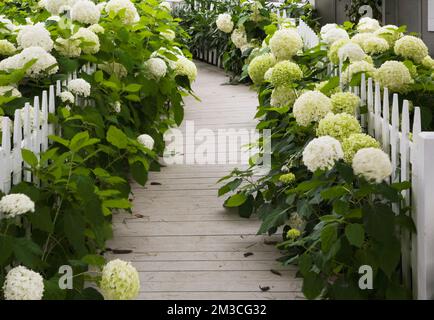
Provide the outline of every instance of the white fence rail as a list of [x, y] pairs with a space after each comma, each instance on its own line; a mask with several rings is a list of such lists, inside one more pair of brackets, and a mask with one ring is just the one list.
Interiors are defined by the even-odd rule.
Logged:
[[[49, 143], [48, 136], [56, 133], [55, 125], [48, 122], [48, 113], [54, 114], [56, 109], [55, 101], [57, 97], [68, 84], [69, 81], [77, 78], [77, 72], [68, 75], [68, 79], [62, 82], [58, 80], [55, 85], [50, 85], [48, 89], [41, 92], [41, 96], [35, 96], [33, 99], [33, 107], [30, 103], [26, 103], [22, 109], [15, 110], [14, 117], [14, 121], [7, 117], [2, 117], [1, 128], [0, 167], [0, 190], [6, 194], [10, 191], [12, 186], [24, 181], [31, 182], [37, 182], [30, 172], [31, 171], [25, 170], [26, 165], [23, 161], [21, 153], [21, 149], [28, 149], [35, 153], [37, 156], [48, 149]], [[95, 66], [89, 64], [82, 67], [81, 71], [90, 74], [95, 70]]]
[[[388, 88], [380, 88], [379, 83], [374, 83], [373, 78], [366, 79], [365, 75], [362, 75], [361, 86], [349, 89], [360, 97], [363, 105], [367, 107], [367, 113], [361, 115], [361, 123], [366, 128], [368, 133], [380, 141], [384, 151], [390, 155], [393, 168], [391, 182], [411, 181], [411, 190], [403, 191], [404, 202], [403, 207], [411, 205], [412, 210], [410, 214], [414, 221], [418, 232], [414, 234], [402, 233], [402, 239], [403, 250], [402, 255], [403, 281], [412, 288], [415, 299], [434, 299], [434, 293], [434, 154], [434, 132], [421, 132], [421, 115], [419, 106], [414, 108], [412, 122], [410, 119], [409, 102], [405, 100], [400, 102], [398, 94], [393, 94], [391, 106]], [[394, 211], [398, 214], [399, 208], [393, 207]]]

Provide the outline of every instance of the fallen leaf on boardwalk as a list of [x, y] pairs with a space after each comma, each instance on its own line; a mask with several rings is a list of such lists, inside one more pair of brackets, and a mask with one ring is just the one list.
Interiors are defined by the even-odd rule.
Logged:
[[270, 272], [276, 275], [281, 276], [282, 275], [279, 271], [272, 269], [270, 269]]
[[141, 214], [135, 214], [133, 215], [137, 218], [142, 218], [145, 216]]
[[270, 290], [270, 287], [268, 286], [263, 286], [265, 287], [260, 286], [258, 287], [262, 290], [261, 291], [265, 292]]
[[151, 185], [163, 185], [161, 183], [157, 182], [151, 182]]
[[248, 257], [254, 255], [252, 252], [246, 252], [245, 254], [244, 252], [244, 257]]
[[264, 239], [264, 244], [269, 245], [274, 245], [278, 244], [278, 241], [272, 240], [270, 240]]
[[125, 249], [112, 249], [112, 252], [115, 254], [128, 254], [133, 252], [133, 250]]

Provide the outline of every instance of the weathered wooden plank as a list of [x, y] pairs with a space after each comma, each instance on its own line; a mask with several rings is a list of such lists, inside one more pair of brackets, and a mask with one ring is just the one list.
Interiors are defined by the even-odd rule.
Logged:
[[[199, 251], [203, 252], [220, 251], [231, 251], [252, 252], [273, 251], [277, 249], [272, 245], [265, 244], [262, 236], [178, 236], [152, 236], [148, 237], [138, 236], [116, 236], [115, 241], [109, 241], [107, 247], [114, 249], [130, 249], [137, 253], [152, 251], [159, 251], [163, 252], [176, 251]], [[271, 241], [277, 241], [281, 238], [277, 236], [271, 238]]]
[[280, 253], [277, 249], [272, 251], [260, 252], [249, 252], [249, 253], [238, 251], [231, 251], [195, 252], [153, 252], [139, 253], [119, 254], [115, 254], [109, 251], [105, 254], [108, 259], [115, 258], [123, 259], [137, 263], [144, 261], [156, 261], [158, 262], [163, 261], [172, 264], [175, 262], [188, 261], [194, 261], [196, 262], [203, 261], [207, 262], [212, 261], [238, 261], [242, 260], [249, 261], [267, 261], [271, 264], [282, 255]]
[[188, 291], [180, 292], [166, 291], [168, 292], [140, 292], [138, 299], [145, 300], [303, 300], [304, 298], [302, 294], [298, 292], [247, 292], [249, 291], [241, 292], [209, 292], [211, 291], [203, 292], [186, 292]]
[[258, 222], [253, 220], [247, 220], [245, 221], [213, 221], [175, 222], [161, 222], [133, 223], [123, 223], [114, 225], [114, 231], [119, 236], [185, 236], [191, 235], [195, 236], [202, 235], [240, 235], [240, 229], [243, 235], [256, 235], [258, 228]]

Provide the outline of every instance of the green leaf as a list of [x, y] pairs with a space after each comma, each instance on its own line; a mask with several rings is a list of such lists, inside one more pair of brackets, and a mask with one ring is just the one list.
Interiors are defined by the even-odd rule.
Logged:
[[233, 195], [226, 200], [225, 202], [225, 206], [228, 207], [238, 207], [242, 205], [247, 199], [247, 196], [243, 193], [236, 193], [238, 194]]
[[121, 130], [114, 126], [110, 126], [107, 133], [107, 141], [109, 142], [113, 145], [120, 149], [125, 149], [127, 146], [128, 138]]
[[321, 197], [325, 200], [333, 199], [336, 198], [340, 197], [348, 192], [343, 186], [335, 186], [321, 191]]
[[238, 208], [239, 215], [244, 218], [248, 218], [252, 215], [253, 211], [253, 205], [254, 199], [252, 195], [249, 195], [248, 199], [240, 206]]
[[69, 145], [69, 141], [58, 136], [53, 135], [49, 135], [48, 138], [53, 141], [61, 144], [66, 147], [70, 146]]
[[142, 162], [138, 161], [135, 162], [130, 165], [130, 166], [131, 173], [136, 182], [143, 186], [146, 183], [148, 175], [147, 176], [147, 171]]
[[89, 255], [85, 255], [81, 260], [82, 261], [88, 265], [101, 267], [105, 265], [106, 261], [104, 257], [101, 255], [91, 254], [87, 254]]
[[345, 234], [350, 244], [355, 246], [359, 248], [361, 247], [364, 241], [365, 237], [364, 229], [363, 225], [359, 224], [350, 224], [345, 227]]
[[320, 239], [321, 237], [321, 250], [325, 253], [327, 253], [330, 249], [337, 238], [337, 228], [335, 224], [329, 224], [325, 226], [321, 232]]
[[27, 216], [31, 223], [34, 228], [43, 231], [48, 232], [46, 233], [52, 232], [54, 227], [51, 216], [51, 211], [52, 209], [48, 207], [45, 207], [41, 208], [36, 208], [35, 212], [27, 215]]
[[113, 208], [126, 209], [131, 208], [131, 203], [127, 200], [129, 199], [111, 199], [109, 200], [105, 200], [103, 203], [103, 205], [109, 208]]
[[242, 183], [242, 179], [238, 178], [237, 178], [218, 189], [218, 196], [221, 196], [231, 191], [233, 191], [237, 188], [238, 188], [241, 183]]
[[29, 239], [25, 238], [15, 238], [13, 246], [14, 246], [14, 252], [16, 260], [30, 268], [36, 268], [40, 263], [40, 258], [42, 255], [42, 251], [40, 247], [36, 243]]
[[14, 238], [4, 235], [0, 235], [0, 266], [3, 266], [4, 264], [9, 258], [12, 254], [14, 249]]
[[313, 272], [310, 272], [304, 275], [302, 291], [306, 298], [310, 299], [314, 299], [318, 297], [321, 293], [325, 286], [325, 283], [323, 279], [317, 274]]
[[38, 164], [38, 160], [35, 154], [31, 151], [27, 149], [21, 149], [21, 152], [23, 160], [33, 168], [37, 166]]
[[138, 84], [130, 84], [125, 87], [124, 88], [125, 91], [133, 93], [137, 92], [141, 89], [142, 85]]

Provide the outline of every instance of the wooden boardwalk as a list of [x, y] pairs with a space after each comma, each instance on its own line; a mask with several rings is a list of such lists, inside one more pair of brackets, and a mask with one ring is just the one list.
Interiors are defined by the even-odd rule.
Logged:
[[[114, 239], [107, 246], [113, 249], [133, 250], [126, 254], [109, 254], [109, 258], [118, 258], [131, 261], [140, 273], [141, 283], [140, 299], [292, 299], [303, 298], [300, 292], [301, 282], [295, 278], [296, 269], [282, 266], [274, 260], [280, 256], [273, 244], [272, 239], [256, 235], [259, 225], [258, 220], [240, 218], [236, 212], [230, 212], [222, 207], [223, 199], [217, 197], [218, 179], [241, 164], [221, 164], [223, 165], [176, 164], [165, 167], [161, 172], [151, 174], [146, 187], [134, 186], [134, 206], [133, 215], [120, 214], [114, 217]], [[195, 132], [205, 128], [204, 136], [211, 135], [210, 130], [217, 132], [219, 128], [251, 129], [255, 127], [254, 117], [257, 103], [256, 94], [247, 87], [223, 85], [227, 80], [222, 70], [197, 62], [199, 70], [198, 78], [194, 85], [194, 90], [201, 102], [189, 97], [186, 102], [185, 122], [194, 120]], [[185, 123], [181, 128], [187, 137], [178, 146], [185, 146], [184, 155], [193, 152], [192, 145], [200, 143], [189, 141]], [[223, 151], [220, 155], [228, 154]]]

